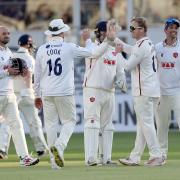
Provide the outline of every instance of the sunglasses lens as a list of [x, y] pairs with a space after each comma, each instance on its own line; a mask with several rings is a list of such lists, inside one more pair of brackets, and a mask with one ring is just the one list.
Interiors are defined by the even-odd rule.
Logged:
[[135, 27], [131, 26], [130, 27], [130, 31], [134, 31], [135, 29]]

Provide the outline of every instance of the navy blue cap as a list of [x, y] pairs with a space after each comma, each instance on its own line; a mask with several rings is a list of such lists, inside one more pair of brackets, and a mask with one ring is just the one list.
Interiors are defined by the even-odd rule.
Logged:
[[165, 23], [165, 28], [168, 28], [170, 25], [175, 24], [176, 24], [178, 28], [180, 27], [180, 23], [178, 19], [174, 18], [168, 18]]
[[21, 36], [20, 37], [18, 40], [18, 45], [21, 45], [19, 46], [24, 45], [31, 43], [32, 45], [32, 37], [30, 35], [26, 34], [25, 34]]
[[96, 26], [95, 31], [101, 31], [106, 32], [107, 29], [106, 28], [107, 21], [100, 21]]

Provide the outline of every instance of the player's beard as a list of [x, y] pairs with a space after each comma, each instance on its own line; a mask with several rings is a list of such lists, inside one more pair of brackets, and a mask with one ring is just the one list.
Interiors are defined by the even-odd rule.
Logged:
[[9, 44], [10, 38], [8, 36], [7, 38], [3, 38], [5, 39], [1, 41], [1, 44], [6, 45], [8, 42]]

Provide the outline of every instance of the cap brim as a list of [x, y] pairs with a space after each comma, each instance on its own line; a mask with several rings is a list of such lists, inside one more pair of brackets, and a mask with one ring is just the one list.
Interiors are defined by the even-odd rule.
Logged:
[[44, 32], [46, 36], [47, 35], [57, 35], [63, 32], [66, 32], [70, 30], [70, 27], [69, 26], [65, 24], [65, 26], [61, 29], [57, 31], [53, 31], [47, 30]]

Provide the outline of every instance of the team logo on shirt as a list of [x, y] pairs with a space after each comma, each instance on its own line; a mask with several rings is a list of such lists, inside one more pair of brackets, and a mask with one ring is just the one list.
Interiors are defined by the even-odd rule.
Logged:
[[174, 58], [177, 58], [178, 56], [178, 52], [174, 52], [173, 55]]
[[116, 56], [117, 53], [116, 52], [112, 52], [113, 56]]
[[94, 102], [95, 101], [95, 97], [90, 97], [90, 102]]

